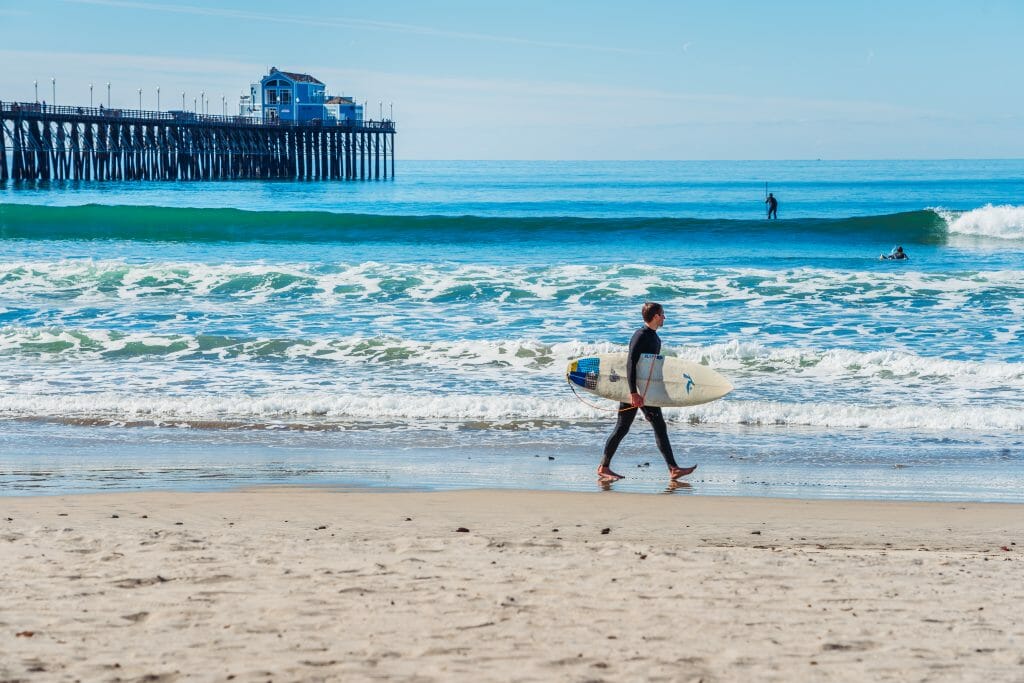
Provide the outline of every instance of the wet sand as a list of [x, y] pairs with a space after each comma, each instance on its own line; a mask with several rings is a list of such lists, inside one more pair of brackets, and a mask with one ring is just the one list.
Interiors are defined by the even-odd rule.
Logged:
[[668, 680], [672, 681], [913, 680], [983, 681], [1024, 679], [1024, 584], [1024, 505], [853, 502], [535, 491], [381, 492], [278, 488], [214, 493], [133, 493], [0, 499], [0, 680], [167, 681], [465, 680]]

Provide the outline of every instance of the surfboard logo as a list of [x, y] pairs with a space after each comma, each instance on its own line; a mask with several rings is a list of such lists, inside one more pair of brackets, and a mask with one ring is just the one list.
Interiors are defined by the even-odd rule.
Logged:
[[688, 373], [684, 373], [683, 376], [687, 381], [685, 387], [686, 393], [689, 394], [694, 386], [694, 382], [692, 378]]
[[579, 359], [570, 364], [568, 376], [571, 382], [590, 390], [596, 389], [598, 376], [600, 371], [600, 359], [591, 357]]

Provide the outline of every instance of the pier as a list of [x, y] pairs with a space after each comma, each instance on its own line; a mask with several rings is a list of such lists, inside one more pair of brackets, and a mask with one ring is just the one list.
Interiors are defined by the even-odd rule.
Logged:
[[362, 180], [394, 178], [395, 168], [394, 143], [394, 121], [282, 121], [264, 122], [240, 116], [207, 115], [183, 111], [156, 111], [47, 105], [38, 103], [0, 102], [0, 180], [81, 180], [85, 181], [278, 179], [309, 180]]

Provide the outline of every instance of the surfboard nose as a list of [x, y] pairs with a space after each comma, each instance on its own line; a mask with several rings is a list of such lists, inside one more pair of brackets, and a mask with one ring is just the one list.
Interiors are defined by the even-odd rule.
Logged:
[[722, 398], [731, 392], [734, 388], [730, 382], [724, 380], [720, 383], [701, 385], [703, 402], [710, 402]]

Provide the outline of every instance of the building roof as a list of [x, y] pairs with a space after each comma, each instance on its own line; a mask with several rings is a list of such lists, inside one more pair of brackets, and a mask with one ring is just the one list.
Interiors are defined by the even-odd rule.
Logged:
[[350, 97], [338, 96], [334, 96], [326, 100], [324, 104], [343, 104], [345, 105], [354, 104], [354, 100]]
[[278, 73], [290, 79], [295, 82], [303, 82], [324, 85], [323, 82], [308, 74], [293, 72], [280, 71], [275, 67], [271, 67], [270, 72], [271, 74]]

